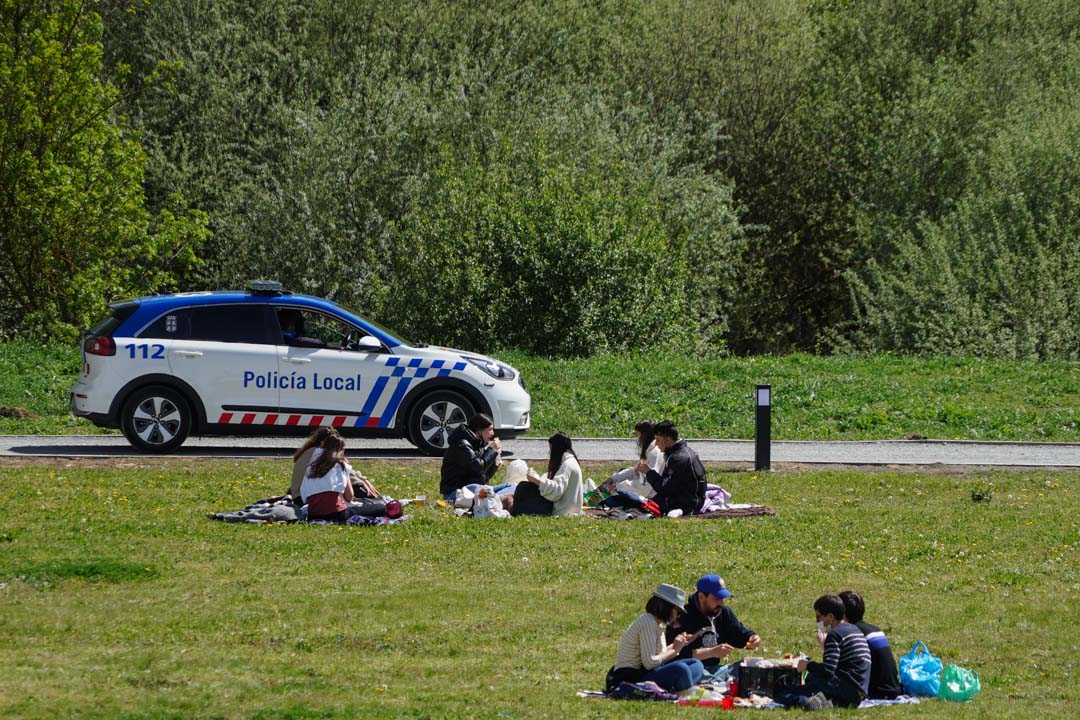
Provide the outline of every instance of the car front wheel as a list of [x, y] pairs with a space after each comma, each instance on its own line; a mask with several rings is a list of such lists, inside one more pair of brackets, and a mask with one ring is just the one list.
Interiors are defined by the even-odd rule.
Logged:
[[124, 434], [134, 448], [151, 453], [166, 453], [176, 449], [184, 442], [192, 428], [192, 415], [189, 404], [181, 394], [165, 386], [151, 386], [137, 390], [127, 401], [122, 411], [121, 423]]
[[475, 412], [472, 403], [458, 393], [450, 391], [440, 391], [422, 398], [414, 407], [409, 419], [409, 438], [424, 453], [437, 456], [443, 455], [448, 446], [449, 435], [455, 429], [466, 422]]

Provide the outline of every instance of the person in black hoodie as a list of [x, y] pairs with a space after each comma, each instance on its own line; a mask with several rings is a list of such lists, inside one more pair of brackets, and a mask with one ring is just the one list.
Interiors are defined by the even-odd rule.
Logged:
[[671, 421], [664, 421], [655, 426], [655, 440], [665, 457], [665, 466], [662, 473], [657, 473], [644, 461], [639, 462], [637, 470], [657, 492], [653, 498], [664, 515], [678, 509], [684, 515], [699, 513], [704, 502], [707, 482], [705, 470], [696, 452], [689, 447], [684, 440], [680, 440], [678, 430]]
[[863, 621], [865, 606], [860, 594], [851, 590], [838, 593], [845, 606], [845, 621], [854, 625], [863, 633], [869, 645], [871, 660], [869, 686], [867, 696], [872, 699], [894, 699], [902, 693], [896, 662], [888, 639], [880, 628]]
[[707, 671], [714, 674], [719, 667], [722, 658], [726, 658], [733, 650], [738, 648], [755, 649], [761, 645], [761, 637], [740, 623], [732, 609], [723, 602], [732, 595], [721, 576], [709, 573], [698, 580], [696, 590], [685, 605], [684, 612], [673, 622], [668, 625], [666, 632], [669, 642], [679, 633], [684, 632], [694, 635], [695, 639], [683, 647], [679, 657], [696, 658], [703, 662]]
[[458, 489], [471, 485], [486, 485], [495, 473], [501, 461], [501, 444], [495, 433], [492, 419], [483, 413], [471, 416], [466, 424], [458, 426], [449, 436], [449, 445], [442, 462], [441, 471], [440, 492], [448, 501], [452, 501], [451, 497]]

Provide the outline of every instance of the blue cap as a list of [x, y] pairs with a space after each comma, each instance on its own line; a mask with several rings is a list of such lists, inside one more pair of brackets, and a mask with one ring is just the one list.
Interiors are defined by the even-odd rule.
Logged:
[[715, 574], [708, 574], [701, 577], [698, 581], [696, 587], [697, 591], [709, 594], [722, 599], [731, 597], [732, 593], [727, 588], [723, 578]]

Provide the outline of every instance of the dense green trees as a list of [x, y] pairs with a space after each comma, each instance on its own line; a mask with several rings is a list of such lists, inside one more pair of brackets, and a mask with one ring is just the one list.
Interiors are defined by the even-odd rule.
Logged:
[[69, 340], [101, 310], [104, 297], [148, 292], [173, 283], [173, 273], [189, 265], [202, 232], [201, 215], [187, 213], [176, 196], [165, 197], [155, 214], [146, 210], [142, 185], [145, 158], [137, 142], [124, 134], [114, 113], [120, 100], [117, 89], [100, 78], [102, 64], [101, 21], [89, 3], [72, 0], [49, 2], [5, 0], [0, 8], [0, 329]]
[[[331, 296], [411, 335], [477, 349], [511, 346], [548, 354], [581, 354], [674, 345], [743, 353], [797, 349], [957, 353], [1025, 357], [1077, 357], [1080, 335], [1080, 245], [1077, 241], [1077, 133], [1080, 128], [1080, 9], [1063, 0], [873, 0], [729, 0], [658, 0], [449, 3], [360, 0], [119, 0], [102, 5], [106, 75], [123, 93], [100, 81], [115, 136], [137, 151], [114, 120], [126, 116], [145, 153], [144, 195], [132, 196], [147, 218], [167, 218], [181, 196], [206, 215], [212, 236], [198, 247], [199, 262], [158, 268], [184, 288], [239, 286], [254, 276], [278, 277], [295, 289]], [[84, 298], [102, 298], [137, 286], [79, 282]], [[118, 264], [104, 251], [93, 277]], [[170, 72], [159, 82], [145, 83], [164, 63]], [[7, 311], [2, 327], [19, 329], [18, 316]], [[183, 248], [192, 235], [171, 234]], [[41, 257], [58, 256], [45, 241]]]

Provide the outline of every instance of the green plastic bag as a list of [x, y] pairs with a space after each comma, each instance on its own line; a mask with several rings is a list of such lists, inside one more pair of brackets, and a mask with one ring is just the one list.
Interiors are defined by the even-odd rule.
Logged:
[[950, 664], [942, 670], [938, 697], [946, 701], [964, 702], [969, 700], [981, 691], [981, 686], [978, 674], [974, 671], [966, 669], [954, 664]]

